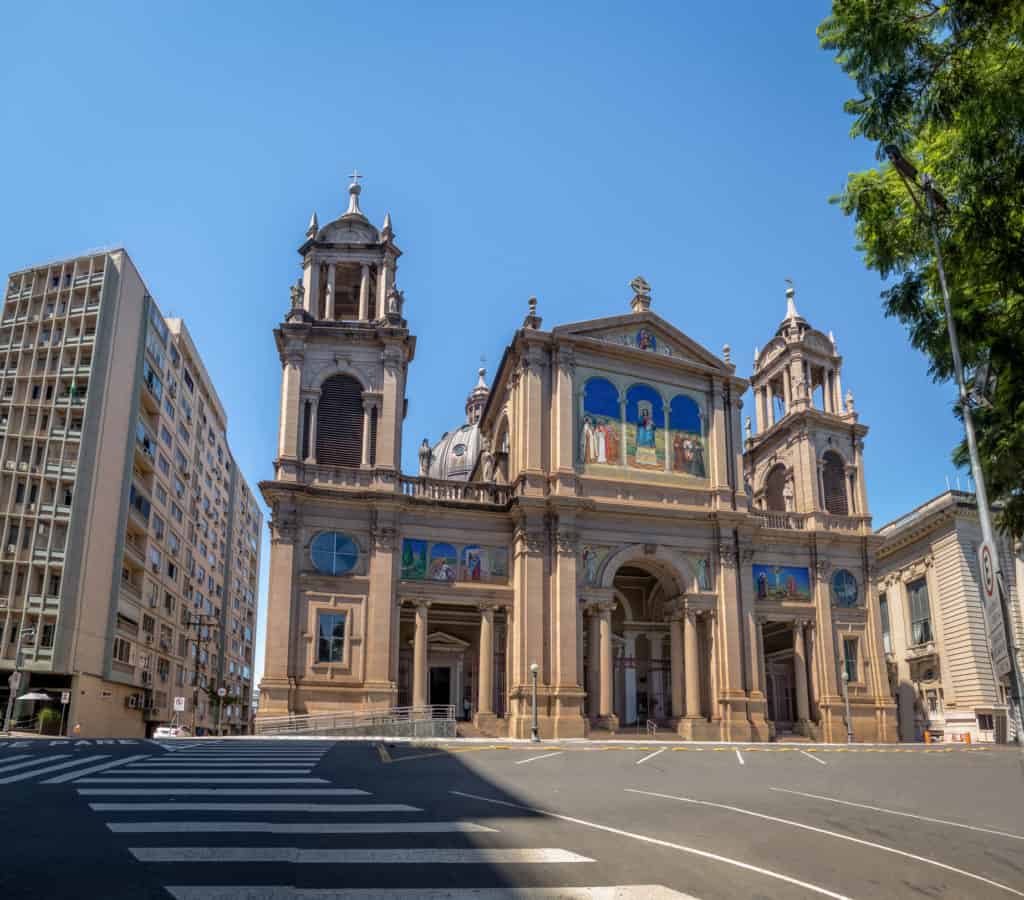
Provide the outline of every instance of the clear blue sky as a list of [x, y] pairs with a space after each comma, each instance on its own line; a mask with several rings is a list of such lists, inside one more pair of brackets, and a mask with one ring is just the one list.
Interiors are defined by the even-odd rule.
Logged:
[[[546, 326], [627, 311], [630, 279], [641, 272], [653, 286], [653, 309], [717, 353], [729, 342], [741, 374], [749, 374], [754, 346], [767, 342], [785, 311], [783, 277], [795, 278], [799, 308], [815, 327], [835, 332], [862, 420], [871, 427], [865, 454], [870, 500], [877, 526], [944, 489], [959, 428], [951, 413], [953, 389], [933, 385], [899, 323], [882, 317], [879, 277], [863, 268], [849, 222], [827, 202], [851, 172], [872, 164], [873, 147], [850, 139], [842, 104], [854, 88], [814, 38], [827, 3], [631, 4], [514, 4], [514, 10], [487, 11], [474, 4], [182, 4], [164, 16], [134, 5], [32, 3], [7, 8], [0, 65], [2, 216], [0, 220], [0, 272], [103, 245], [125, 245], [165, 313], [184, 316], [229, 413], [229, 443], [250, 484], [272, 476], [281, 374], [271, 334], [287, 306], [304, 231], [313, 208], [323, 224], [344, 211], [346, 175], [355, 165], [366, 174], [362, 207], [377, 224], [390, 209], [403, 255], [398, 275], [419, 349], [409, 377], [404, 469], [415, 472], [415, 447], [458, 423], [482, 353], [491, 371], [534, 294]], [[263, 594], [269, 546], [264, 539]]]

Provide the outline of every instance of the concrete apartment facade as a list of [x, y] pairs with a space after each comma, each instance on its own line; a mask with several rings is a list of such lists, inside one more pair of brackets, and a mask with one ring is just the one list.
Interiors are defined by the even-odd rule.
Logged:
[[[84, 736], [140, 737], [174, 717], [173, 697], [186, 696], [187, 708], [179, 720], [205, 730], [215, 728], [219, 711], [225, 731], [248, 731], [256, 627], [261, 516], [254, 496], [235, 464], [226, 440], [227, 416], [183, 321], [164, 318], [127, 253], [119, 248], [36, 266], [9, 274], [0, 326], [0, 704], [7, 705], [8, 675], [17, 667], [23, 673], [18, 695], [31, 688], [58, 698], [67, 691], [66, 730]], [[228, 692], [220, 710], [215, 691], [220, 686]], [[19, 702], [16, 717], [34, 711]]]
[[[900, 740], [921, 740], [926, 732], [936, 740], [1006, 741], [1008, 732], [1007, 710], [1008, 682], [995, 677], [988, 645], [979, 590], [978, 548], [982, 541], [975, 494], [949, 490], [879, 529], [877, 584], [889, 687], [897, 702]], [[1024, 646], [1020, 588], [1024, 574], [1024, 552], [1004, 535], [998, 535], [998, 551], [1019, 647]]]

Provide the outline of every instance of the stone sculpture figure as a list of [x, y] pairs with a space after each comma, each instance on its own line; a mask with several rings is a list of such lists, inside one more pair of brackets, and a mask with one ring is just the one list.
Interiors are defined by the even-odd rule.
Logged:
[[424, 477], [428, 476], [431, 454], [431, 449], [427, 438], [424, 438], [418, 451], [419, 461], [419, 473], [420, 477]]

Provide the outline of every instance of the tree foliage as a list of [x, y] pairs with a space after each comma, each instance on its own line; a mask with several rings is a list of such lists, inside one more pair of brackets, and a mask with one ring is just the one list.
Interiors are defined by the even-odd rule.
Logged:
[[[857, 240], [867, 266], [878, 271], [888, 285], [882, 293], [886, 315], [896, 317], [907, 327], [912, 345], [928, 355], [935, 380], [950, 380], [954, 373], [933, 249], [926, 219], [896, 171], [884, 159], [883, 147], [893, 142], [920, 171], [930, 174], [950, 207], [941, 217], [940, 236], [956, 325], [968, 378], [987, 358], [997, 378], [990, 405], [975, 410], [975, 421], [990, 500], [1002, 503], [1001, 524], [1017, 537], [1024, 535], [1024, 203], [1024, 1], [966, 0], [944, 4], [911, 0], [834, 0], [832, 13], [818, 28], [819, 40], [856, 84], [859, 96], [846, 102], [845, 110], [854, 117], [851, 135], [878, 143], [878, 167], [849, 175], [845, 191], [835, 200], [846, 214], [855, 216]], [[968, 463], [965, 443], [952, 454], [958, 466]]]

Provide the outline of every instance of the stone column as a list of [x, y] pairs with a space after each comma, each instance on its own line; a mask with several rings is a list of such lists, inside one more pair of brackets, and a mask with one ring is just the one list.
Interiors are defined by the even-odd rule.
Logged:
[[659, 669], [649, 672], [649, 686], [650, 700], [649, 707], [652, 711], [651, 719], [666, 718], [667, 705], [665, 701], [665, 686], [663, 669], [659, 667], [663, 660], [665, 634], [658, 632], [649, 632], [647, 636], [650, 649], [650, 660], [652, 665], [657, 661]]
[[794, 674], [798, 727], [805, 728], [809, 718], [809, 706], [806, 661], [804, 639], [804, 624], [801, 620], [793, 624], [794, 652]]
[[415, 605], [415, 629], [413, 675], [413, 706], [427, 706], [429, 697], [428, 688], [429, 677], [427, 647], [428, 615], [429, 601], [417, 601]]
[[770, 381], [765, 387], [766, 395], [767, 416], [768, 428], [775, 424], [774, 398], [774, 390]]
[[783, 392], [785, 409], [785, 414], [790, 411], [792, 400], [790, 379], [788, 369], [784, 369], [782, 372]]
[[757, 670], [757, 674], [761, 684], [758, 687], [762, 693], [766, 693], [767, 678], [766, 669], [766, 662], [764, 652], [764, 643], [763, 632], [764, 620], [760, 615], [755, 618], [756, 624], [756, 634], [757, 644], [756, 648]]
[[758, 434], [764, 433], [768, 427], [765, 397], [766, 399], [766, 389], [762, 388], [756, 391], [757, 431]]
[[318, 397], [309, 399], [310, 407], [308, 452], [305, 462], [315, 465], [317, 461], [316, 444], [318, 403]]
[[589, 664], [588, 701], [588, 709], [590, 718], [597, 718], [599, 714], [600, 702], [601, 661], [600, 654], [600, 621], [597, 611], [593, 606], [588, 609], [590, 630], [588, 641]]
[[845, 403], [842, 392], [841, 375], [841, 366], [836, 366], [835, 371], [835, 386], [837, 402], [836, 411], [840, 414], [846, 412], [845, 407]]
[[305, 266], [303, 274], [303, 283], [304, 293], [303, 302], [304, 310], [313, 317], [316, 318], [320, 282], [319, 263], [310, 263]]
[[683, 717], [683, 638], [682, 613], [677, 611], [671, 615], [669, 622], [670, 638], [670, 672], [672, 716], [677, 719]]
[[363, 401], [363, 428], [361, 458], [361, 464], [364, 468], [370, 465], [370, 453], [371, 431], [372, 417], [371, 412], [375, 405], [375, 401], [364, 396]]
[[480, 623], [478, 685], [477, 719], [493, 716], [494, 624], [494, 603], [483, 602], [479, 606], [481, 617]]
[[625, 392], [619, 398], [621, 435], [620, 440], [620, 453], [619, 464], [625, 466], [627, 458], [627, 439], [626, 410], [627, 402]]
[[283, 365], [281, 407], [279, 434], [279, 457], [283, 458], [298, 459], [301, 449], [299, 443], [302, 407], [301, 400], [301, 374], [304, 355], [300, 350], [288, 350], [284, 355]]
[[368, 316], [369, 286], [369, 265], [364, 263], [361, 267], [361, 277], [359, 299], [359, 319], [363, 321], [367, 320]]
[[613, 656], [611, 610], [611, 604], [602, 604], [599, 608], [599, 631], [600, 653], [600, 690], [599, 713], [600, 717], [611, 724], [614, 719], [612, 711], [613, 693]]
[[328, 264], [326, 293], [325, 312], [325, 319], [331, 321], [335, 320], [335, 275], [336, 267], [334, 263]]
[[631, 724], [635, 722], [637, 717], [636, 676], [636, 641], [637, 635], [633, 633], [624, 634], [623, 674], [624, 684], [624, 724]]
[[696, 616], [696, 611], [688, 609], [682, 622], [684, 630], [686, 712], [687, 718], [700, 718], [699, 669], [699, 649]]
[[717, 672], [718, 650], [715, 632], [716, 614], [712, 609], [705, 614], [706, 628], [706, 638], [708, 643], [709, 675], [709, 699], [710, 705], [709, 716], [713, 721], [720, 718], [717, 696], [718, 692], [718, 676]]
[[381, 265], [378, 278], [377, 291], [377, 306], [375, 318], [379, 319], [384, 317], [387, 309], [387, 299], [389, 275], [389, 261], [386, 257]]

